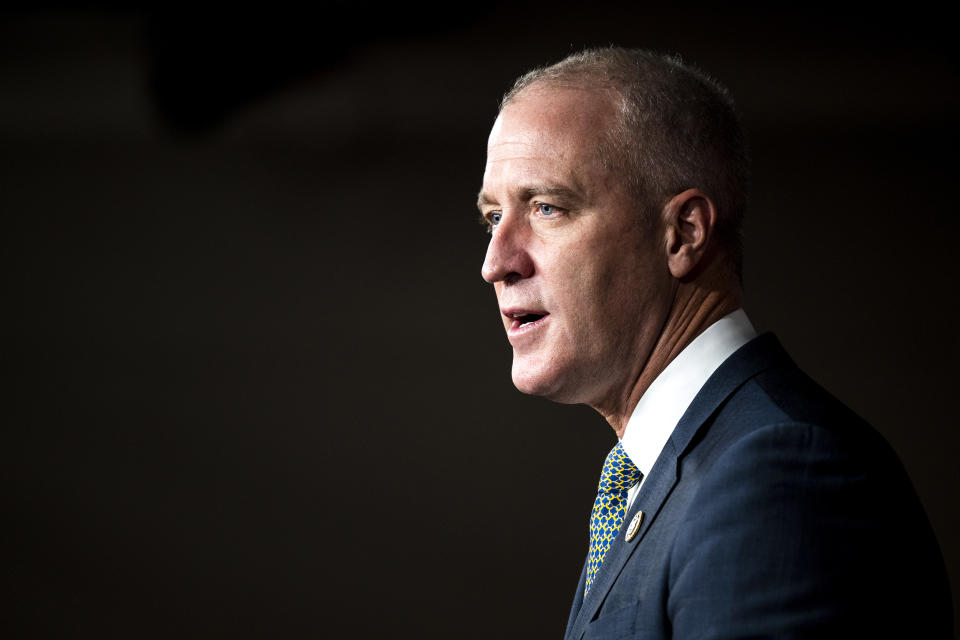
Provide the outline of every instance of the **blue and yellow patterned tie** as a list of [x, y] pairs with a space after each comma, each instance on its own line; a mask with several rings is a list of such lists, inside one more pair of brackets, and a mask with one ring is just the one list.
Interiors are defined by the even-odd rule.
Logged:
[[619, 442], [607, 456], [600, 479], [597, 497], [594, 504], [590, 524], [590, 541], [586, 579], [585, 594], [589, 593], [592, 584], [608, 550], [622, 525], [625, 516], [629, 489], [641, 480], [642, 474], [629, 458]]

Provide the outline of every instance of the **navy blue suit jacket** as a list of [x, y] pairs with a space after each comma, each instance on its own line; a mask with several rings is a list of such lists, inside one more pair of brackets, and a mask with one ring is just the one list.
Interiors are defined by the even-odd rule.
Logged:
[[[582, 574], [564, 638], [666, 638], [855, 637], [950, 638], [953, 632], [952, 604], [942, 556], [924, 512], [896, 455], [878, 433], [806, 376], [793, 363], [772, 334], [765, 334], [746, 344], [721, 365], [691, 403], [644, 482], [585, 600]], [[639, 531], [629, 543], [624, 540], [627, 526], [640, 509], [645, 513]]]

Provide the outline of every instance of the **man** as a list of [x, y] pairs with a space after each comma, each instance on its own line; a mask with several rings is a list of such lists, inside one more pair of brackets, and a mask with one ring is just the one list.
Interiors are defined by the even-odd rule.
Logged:
[[746, 201], [747, 163], [741, 130], [725, 89], [671, 57], [613, 48], [583, 52], [520, 78], [504, 100], [490, 135], [479, 208], [492, 234], [481, 275], [494, 286], [513, 355], [512, 379], [519, 390], [565, 403], [588, 403], [605, 417], [620, 440], [606, 460], [590, 523], [590, 548], [568, 621], [566, 638], [637, 638], [850, 637], [856, 636], [950, 637], [953, 613], [943, 561], [925, 515], [898, 460], [878, 434], [799, 371], [770, 333], [757, 337], [742, 308], [740, 228]]

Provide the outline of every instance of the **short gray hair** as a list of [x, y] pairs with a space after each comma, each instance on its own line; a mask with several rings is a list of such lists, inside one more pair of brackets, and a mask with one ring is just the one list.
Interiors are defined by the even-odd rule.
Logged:
[[607, 93], [617, 108], [617, 119], [601, 145], [601, 157], [612, 170], [619, 172], [643, 208], [643, 221], [649, 224], [655, 214], [673, 196], [688, 188], [698, 188], [714, 201], [718, 211], [717, 237], [729, 253], [738, 276], [742, 273], [742, 224], [746, 209], [749, 186], [749, 160], [744, 134], [729, 91], [718, 82], [697, 69], [683, 63], [679, 57], [647, 51], [611, 47], [582, 50], [553, 65], [534, 69], [519, 78], [501, 101], [500, 111], [521, 93], [532, 86], [585, 88]]

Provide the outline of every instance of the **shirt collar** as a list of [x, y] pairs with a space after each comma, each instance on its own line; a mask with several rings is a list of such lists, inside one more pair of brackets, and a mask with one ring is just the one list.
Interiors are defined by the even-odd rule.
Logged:
[[648, 474], [681, 417], [707, 380], [720, 365], [738, 349], [757, 335], [743, 309], [738, 309], [712, 324], [680, 352], [656, 378], [640, 399], [629, 420], [621, 442], [629, 457], [644, 475]]

